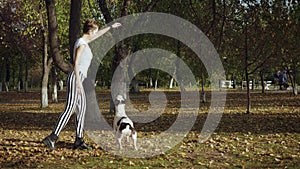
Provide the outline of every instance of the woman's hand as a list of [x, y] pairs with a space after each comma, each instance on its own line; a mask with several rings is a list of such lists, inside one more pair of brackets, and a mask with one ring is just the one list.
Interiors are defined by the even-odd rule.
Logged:
[[115, 28], [117, 28], [122, 26], [122, 24], [120, 23], [115, 23], [110, 27]]
[[81, 81], [80, 80], [76, 80], [76, 91], [80, 96], [82, 93], [83, 87]]
[[117, 28], [122, 26], [122, 24], [117, 22], [118, 23], [115, 23], [110, 26], [108, 26], [100, 30], [93, 35], [92, 36], [88, 42], [88, 43], [92, 41], [101, 36], [107, 32], [111, 29]]

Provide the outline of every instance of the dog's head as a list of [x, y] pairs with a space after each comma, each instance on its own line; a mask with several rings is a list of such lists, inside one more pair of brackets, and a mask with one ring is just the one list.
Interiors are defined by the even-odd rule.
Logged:
[[115, 105], [124, 104], [125, 104], [125, 100], [123, 96], [121, 95], [117, 95], [116, 99], [115, 100]]

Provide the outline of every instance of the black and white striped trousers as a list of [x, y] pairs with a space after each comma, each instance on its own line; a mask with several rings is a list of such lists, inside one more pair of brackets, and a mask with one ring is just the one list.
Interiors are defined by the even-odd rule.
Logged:
[[[81, 94], [78, 94], [76, 90], [76, 81], [75, 72], [73, 71], [69, 73], [67, 83], [68, 81], [67, 96], [66, 104], [64, 112], [60, 115], [54, 130], [53, 129], [53, 133], [58, 137], [60, 133], [64, 127], [65, 127], [69, 120], [71, 116], [75, 111], [76, 109], [76, 114], [77, 114], [75, 122], [76, 128], [76, 137], [82, 138], [83, 137], [83, 133], [84, 121], [86, 109], [86, 98], [84, 90], [82, 88]], [[85, 78], [81, 73], [79, 73], [82, 83]]]

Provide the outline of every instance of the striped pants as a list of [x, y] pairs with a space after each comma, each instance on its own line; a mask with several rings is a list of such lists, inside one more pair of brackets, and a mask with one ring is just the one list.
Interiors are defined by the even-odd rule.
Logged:
[[[77, 114], [75, 123], [76, 127], [76, 137], [82, 138], [83, 137], [83, 133], [84, 121], [86, 109], [86, 98], [84, 90], [81, 91], [81, 95], [77, 93], [76, 88], [76, 80], [75, 73], [73, 70], [68, 76], [68, 81], [67, 79], [68, 84], [67, 93], [67, 97], [66, 104], [64, 112], [60, 115], [56, 125], [55, 128], [52, 133], [58, 136], [64, 127], [65, 127], [69, 120], [71, 116], [75, 111], [76, 109], [76, 114]], [[81, 73], [80, 74], [79, 72], [82, 83], [85, 78]]]

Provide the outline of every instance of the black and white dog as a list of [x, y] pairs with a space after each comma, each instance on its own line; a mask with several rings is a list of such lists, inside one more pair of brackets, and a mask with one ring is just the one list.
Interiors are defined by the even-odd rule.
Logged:
[[137, 133], [134, 127], [132, 120], [130, 120], [126, 114], [125, 109], [125, 100], [123, 96], [119, 95], [118, 95], [114, 103], [115, 103], [115, 110], [116, 114], [115, 114], [113, 126], [116, 138], [116, 141], [120, 151], [122, 148], [121, 142], [124, 135], [127, 139], [127, 142], [129, 142], [129, 137], [131, 137], [133, 141], [133, 145], [135, 150], [137, 150], [136, 144], [137, 138]]

